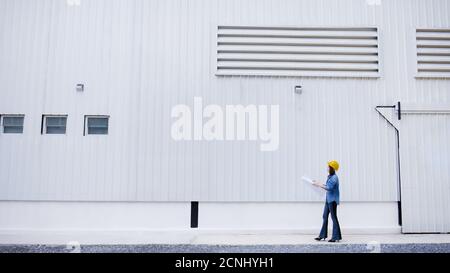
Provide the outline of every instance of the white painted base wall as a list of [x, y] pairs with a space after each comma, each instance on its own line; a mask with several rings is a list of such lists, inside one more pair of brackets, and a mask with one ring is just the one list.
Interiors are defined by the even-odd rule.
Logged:
[[[323, 204], [314, 202], [262, 203], [243, 203], [199, 202], [199, 229], [190, 229], [190, 202], [42, 202], [0, 201], [0, 243], [57, 243], [72, 240], [94, 243], [162, 243], [155, 234], [170, 235], [170, 231], [193, 233], [280, 233], [317, 234], [321, 225]], [[397, 223], [397, 207], [395, 202], [351, 202], [341, 204], [338, 208], [338, 214], [344, 234], [400, 233], [400, 228]], [[184, 236], [177, 238], [170, 238], [170, 243], [184, 243]]]
[[0, 202], [0, 229], [19, 230], [23, 229], [30, 230], [66, 230], [70, 229], [85, 230], [136, 230], [153, 229], [184, 228], [189, 227], [190, 219], [190, 203], [180, 202], [169, 203], [125, 202], [39, 202], [7, 201], [5, 202]]
[[[324, 203], [316, 202], [244, 203], [207, 203], [199, 203], [199, 227], [206, 229], [216, 229], [262, 231], [277, 231], [298, 232], [312, 234], [318, 233], [322, 224], [322, 218]], [[338, 206], [338, 216], [343, 233], [361, 234], [382, 233], [394, 233], [399, 232], [397, 206], [395, 202], [345, 202]], [[331, 228], [332, 223], [330, 217], [329, 222], [329, 228]]]

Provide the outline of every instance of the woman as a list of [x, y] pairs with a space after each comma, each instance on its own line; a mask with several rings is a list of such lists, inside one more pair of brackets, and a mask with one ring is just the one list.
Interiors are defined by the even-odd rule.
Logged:
[[331, 212], [331, 219], [332, 217], [333, 225], [332, 238], [327, 242], [336, 242], [342, 239], [341, 232], [337, 216], [337, 207], [339, 203], [339, 180], [335, 172], [339, 169], [339, 163], [335, 160], [328, 162], [329, 174], [325, 185], [318, 181], [314, 181], [314, 185], [323, 189], [326, 190], [326, 200], [323, 215], [323, 224], [320, 233], [318, 237], [314, 239], [318, 241], [327, 239], [328, 227], [328, 217]]

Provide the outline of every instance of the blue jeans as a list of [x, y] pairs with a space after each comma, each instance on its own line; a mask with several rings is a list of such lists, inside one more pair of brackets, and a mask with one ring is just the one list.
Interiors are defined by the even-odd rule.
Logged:
[[341, 240], [342, 238], [341, 232], [337, 216], [337, 203], [335, 202], [330, 202], [332, 203], [325, 202], [325, 205], [323, 215], [323, 224], [320, 233], [319, 237], [322, 238], [327, 238], [328, 230], [328, 217], [331, 212], [331, 217], [333, 222], [332, 239], [335, 240]]

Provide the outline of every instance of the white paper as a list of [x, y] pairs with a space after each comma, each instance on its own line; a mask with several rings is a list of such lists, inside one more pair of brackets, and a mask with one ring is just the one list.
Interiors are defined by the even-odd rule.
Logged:
[[301, 179], [303, 181], [308, 184], [317, 195], [322, 196], [323, 196], [325, 192], [322, 188], [315, 186], [313, 180], [306, 176], [302, 176]]
[[304, 177], [303, 175], [301, 179], [306, 182], [310, 184], [313, 184], [314, 183], [313, 180], [305, 176]]

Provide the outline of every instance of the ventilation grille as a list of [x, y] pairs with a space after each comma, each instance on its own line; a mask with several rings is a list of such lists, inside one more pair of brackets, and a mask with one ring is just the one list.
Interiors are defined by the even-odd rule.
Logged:
[[310, 28], [276, 27], [223, 26], [222, 26], [218, 26], [217, 69], [217, 75], [252, 75], [275, 76], [314, 76], [337, 77], [379, 77], [378, 40], [378, 33], [377, 28]]
[[417, 54], [417, 68], [418, 76], [423, 77], [441, 77], [450, 78], [450, 29], [417, 29], [416, 32]]

